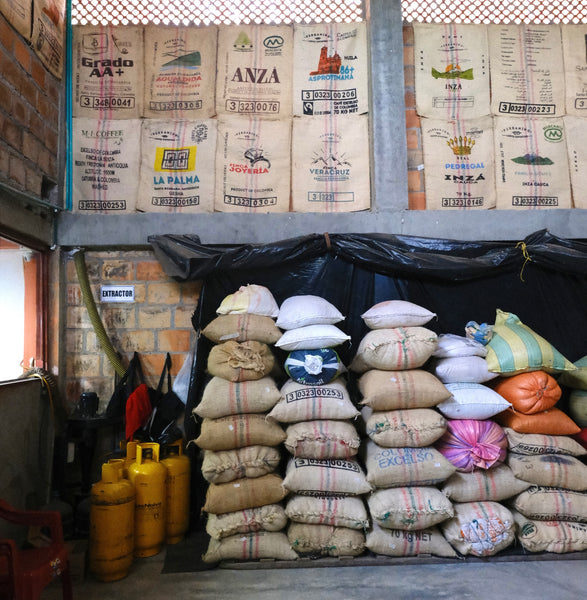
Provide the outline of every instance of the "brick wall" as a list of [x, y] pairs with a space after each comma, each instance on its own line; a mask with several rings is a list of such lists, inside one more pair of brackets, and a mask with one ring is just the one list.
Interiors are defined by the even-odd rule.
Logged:
[[[151, 251], [135, 251], [85, 252], [85, 262], [89, 280], [100, 316], [112, 344], [127, 365], [135, 350], [140, 354], [142, 367], [149, 384], [156, 387], [167, 351], [171, 354], [173, 377], [179, 371], [196, 336], [190, 321], [199, 297], [200, 283], [177, 283], [165, 274]], [[66, 288], [64, 292], [65, 320], [61, 325], [64, 336], [65, 374], [65, 407], [69, 413], [78, 401], [81, 391], [95, 391], [100, 396], [100, 410], [104, 409], [114, 389], [114, 370], [101, 348], [84, 305], [73, 257], [68, 255], [65, 262]], [[135, 303], [99, 303], [99, 290], [101, 285], [133, 285], [135, 290]]]
[[407, 142], [408, 164], [408, 207], [412, 210], [423, 210], [427, 207], [425, 203], [424, 180], [423, 159], [420, 124], [420, 119], [416, 113], [415, 90], [414, 34], [412, 25], [404, 25], [403, 30], [404, 56], [404, 69], [406, 132]]
[[62, 98], [62, 82], [49, 73], [25, 39], [0, 15], [0, 180], [11, 187], [42, 197], [43, 176], [56, 185], [59, 180], [59, 162], [58, 158], [60, 114]]

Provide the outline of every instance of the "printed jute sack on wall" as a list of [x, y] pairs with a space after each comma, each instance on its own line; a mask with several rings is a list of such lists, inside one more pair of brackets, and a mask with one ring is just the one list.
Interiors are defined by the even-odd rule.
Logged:
[[124, 121], [73, 118], [72, 155], [73, 212], [88, 213], [108, 213], [115, 214], [135, 212], [139, 181], [139, 172], [140, 120], [134, 119]]
[[241, 24], [220, 26], [218, 34], [218, 45], [216, 91], [216, 109], [218, 115], [230, 114], [272, 119], [282, 119], [292, 117], [292, 62], [293, 28], [285, 25], [249, 25]]
[[529, 519], [544, 521], [573, 521], [587, 524], [587, 492], [582, 492], [553, 487], [532, 486], [513, 499], [513, 507]]
[[490, 115], [489, 52], [486, 25], [446, 23], [414, 23], [415, 84], [416, 92], [416, 109], [418, 114], [425, 117], [447, 120], [458, 120]]
[[30, 40], [31, 36], [32, 10], [32, 2], [25, 0], [0, 0], [0, 13], [2, 13], [13, 28], [21, 34], [26, 40]]
[[188, 213], [212, 212], [215, 180], [214, 169], [217, 124], [215, 119], [205, 119], [193, 121], [170, 121], [154, 120], [143, 120], [141, 142], [141, 182], [137, 204], [137, 209], [144, 212], [167, 213], [171, 212]]
[[292, 141], [292, 211], [297, 212], [350, 212], [370, 209], [369, 148], [368, 115], [334, 116], [320, 117], [293, 118]]
[[[587, 134], [587, 110], [580, 116], [567, 115], [563, 119], [565, 131], [567, 132], [566, 139], [568, 154], [573, 207], [576, 208], [587, 208], [587, 197], [584, 192], [587, 187], [587, 149], [585, 146], [585, 141]], [[585, 104], [585, 108], [587, 109], [587, 93], [586, 91]], [[587, 81], [585, 86], [587, 90]]]
[[587, 71], [586, 44], [587, 24], [566, 24], [561, 27], [564, 68], [564, 75], [566, 99], [566, 115], [587, 116]]
[[72, 64], [73, 94], [72, 109], [74, 117], [88, 117], [110, 119], [129, 119], [138, 118], [142, 115], [143, 95], [143, 26], [100, 26], [73, 26], [73, 55]]
[[145, 66], [144, 89], [144, 117], [151, 118], [191, 119], [212, 117], [216, 114], [215, 103], [216, 64], [217, 48], [217, 27], [168, 26], [149, 24], [144, 28], [144, 62]]
[[225, 212], [252, 212], [257, 213], [280, 212], [288, 212], [290, 196], [290, 177], [291, 119], [285, 119], [277, 121], [254, 117], [222, 116], [218, 123], [218, 141], [216, 155], [216, 183], [215, 210]]
[[312, 524], [293, 522], [288, 527], [287, 535], [291, 546], [297, 553], [302, 555], [306, 554], [330, 556], [357, 556], [363, 553], [365, 546], [365, 533], [360, 530], [321, 524]]
[[281, 456], [278, 448], [273, 446], [253, 445], [226, 451], [216, 451], [204, 450], [201, 470], [204, 478], [211, 483], [224, 483], [245, 477], [252, 478], [259, 477], [275, 471], [279, 464]]
[[488, 25], [488, 36], [490, 52], [491, 104], [492, 114], [516, 117], [535, 116], [559, 117], [565, 113], [565, 87], [561, 33], [561, 27], [553, 24], [543, 25], [536, 24], [500, 25]]
[[543, 522], [529, 519], [516, 511], [512, 511], [515, 523], [518, 539], [523, 548], [530, 552], [542, 552], [565, 553], [587, 550], [587, 524], [575, 522], [559, 521], [551, 521]]
[[565, 130], [563, 120], [554, 118], [523, 118], [498, 117], [494, 120], [496, 175], [497, 209], [530, 209], [571, 208], [571, 191]]
[[63, 73], [63, 66], [65, 59], [66, 4], [65, 0], [33, 0], [33, 21], [31, 39], [31, 44], [36, 53], [49, 71], [61, 80]]
[[426, 208], [431, 210], [446, 209], [490, 209], [496, 207], [493, 120], [488, 116], [473, 120], [443, 121], [435, 119], [422, 119], [422, 133], [425, 173]]
[[206, 563], [212, 563], [224, 560], [236, 560], [240, 561], [247, 560], [273, 559], [278, 560], [295, 560], [299, 557], [291, 547], [284, 532], [276, 532], [260, 531], [251, 533], [232, 535], [221, 540], [211, 539], [207, 551], [201, 559]]
[[295, 116], [339, 115], [362, 114], [368, 112], [369, 101], [368, 90], [368, 54], [366, 28], [366, 22], [348, 23], [295, 24], [294, 29], [293, 72], [293, 110]]

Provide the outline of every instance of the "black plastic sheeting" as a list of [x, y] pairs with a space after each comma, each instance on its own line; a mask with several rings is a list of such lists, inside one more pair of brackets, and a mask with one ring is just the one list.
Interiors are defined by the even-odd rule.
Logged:
[[[192, 320], [198, 339], [185, 421], [186, 439], [193, 439], [199, 434], [199, 423], [190, 417], [207, 382], [206, 363], [211, 344], [198, 332], [217, 316], [216, 310], [223, 299], [244, 284], [266, 285], [280, 305], [288, 296], [308, 294], [320, 296], [334, 304], [347, 318], [337, 326], [351, 336], [351, 340], [336, 349], [347, 366], [367, 330], [360, 315], [376, 303], [393, 299], [408, 300], [429, 309], [438, 316], [425, 326], [436, 332], [463, 335], [467, 321], [494, 323], [497, 308], [516, 314], [528, 326], [551, 343], [572, 362], [587, 355], [587, 246], [586, 242], [559, 238], [544, 230], [530, 235], [521, 242], [471, 242], [378, 234], [314, 234], [269, 244], [247, 245], [202, 245], [196, 236], [165, 235], [148, 238], [166, 274], [179, 281], [204, 280], [199, 304]], [[203, 493], [206, 484], [200, 480], [194, 491], [195, 497]], [[284, 361], [287, 354], [275, 349], [278, 360]], [[193, 505], [196, 511], [204, 500], [201, 496]], [[349, 373], [349, 388], [353, 389], [353, 376]], [[191, 473], [198, 479], [197, 466]], [[198, 454], [191, 445], [193, 458]]]

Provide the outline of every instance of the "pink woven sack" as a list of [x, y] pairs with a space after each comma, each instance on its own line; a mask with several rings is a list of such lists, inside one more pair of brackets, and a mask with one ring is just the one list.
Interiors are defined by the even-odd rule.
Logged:
[[507, 438], [503, 429], [495, 422], [488, 420], [480, 420], [467, 419], [463, 420], [447, 420], [447, 430], [436, 444], [436, 448], [461, 472], [471, 472], [476, 469], [488, 469], [503, 462], [506, 458], [507, 444]]

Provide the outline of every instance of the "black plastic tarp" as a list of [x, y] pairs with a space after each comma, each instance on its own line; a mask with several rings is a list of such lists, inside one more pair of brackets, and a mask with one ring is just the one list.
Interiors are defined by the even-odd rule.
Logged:
[[[395, 299], [409, 300], [436, 313], [437, 317], [425, 326], [437, 333], [455, 333], [463, 336], [467, 321], [494, 323], [497, 308], [514, 313], [527, 325], [551, 343], [572, 362], [587, 354], [587, 244], [583, 241], [562, 239], [540, 230], [519, 242], [473, 242], [377, 234], [315, 234], [267, 244], [223, 245], [202, 245], [196, 236], [167, 235], [148, 238], [157, 257], [167, 274], [179, 281], [203, 280], [200, 302], [192, 320], [197, 332], [217, 316], [216, 310], [224, 298], [249, 283], [267, 286], [279, 305], [289, 296], [308, 294], [320, 296], [334, 304], [347, 318], [337, 326], [351, 336], [351, 341], [337, 348], [344, 363], [348, 365], [367, 329], [360, 315], [380, 301]], [[202, 336], [198, 336], [195, 364], [187, 409], [186, 436], [192, 440], [198, 433], [198, 424], [189, 417], [207, 382], [206, 361], [211, 344]]]

